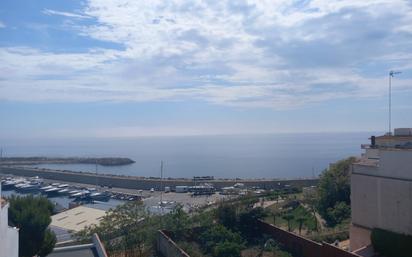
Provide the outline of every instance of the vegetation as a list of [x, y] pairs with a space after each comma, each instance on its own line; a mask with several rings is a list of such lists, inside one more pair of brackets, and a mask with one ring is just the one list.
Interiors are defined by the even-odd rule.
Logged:
[[107, 250], [112, 256], [119, 252], [123, 252], [125, 257], [134, 256], [147, 256], [152, 250], [152, 245], [155, 240], [156, 233], [160, 226], [160, 218], [155, 216], [150, 218], [145, 208], [141, 202], [128, 202], [110, 210], [103, 218], [98, 226], [95, 225], [87, 227], [75, 235], [79, 241], [85, 242], [89, 241], [91, 237], [94, 233], [98, 233], [100, 237], [105, 244]]
[[200, 235], [198, 239], [203, 248], [205, 253], [211, 253], [215, 257], [233, 257], [240, 256], [241, 249], [244, 249], [244, 243], [239, 233], [233, 232], [229, 229], [222, 225], [217, 224], [207, 229], [202, 233]]
[[344, 220], [350, 217], [350, 169], [351, 165], [356, 159], [352, 157], [333, 164], [329, 169], [323, 172], [320, 178], [318, 190], [318, 199], [317, 208], [319, 212], [326, 221], [329, 226], [334, 226], [340, 223]]
[[[98, 233], [104, 244], [110, 256], [135, 257], [153, 256], [156, 236], [159, 229], [164, 229], [179, 245], [184, 250], [194, 257], [206, 256], [211, 257], [223, 257], [256, 256], [265, 253], [259, 256], [291, 256], [283, 248], [272, 239], [273, 243], [267, 244], [268, 238], [263, 238], [259, 229], [258, 220], [267, 218], [269, 213], [262, 208], [255, 206], [261, 196], [248, 196], [243, 197], [220, 204], [217, 208], [207, 208], [194, 213], [188, 214], [183, 210], [182, 206], [177, 206], [171, 213], [161, 216], [149, 215], [142, 204], [138, 202], [129, 202], [109, 211], [98, 226], [91, 226], [76, 234], [78, 240], [85, 242], [90, 240], [93, 233]], [[294, 210], [297, 217], [306, 210], [298, 204]], [[301, 225], [301, 229], [305, 226], [306, 218]]]
[[311, 211], [306, 209], [300, 204], [298, 206], [294, 205], [289, 208], [284, 207], [288, 204], [283, 205], [275, 205], [268, 208], [269, 212], [269, 216], [265, 220], [266, 222], [274, 224], [276, 226], [285, 228], [289, 231], [293, 231], [298, 230], [299, 234], [302, 234], [302, 230], [305, 230], [307, 233], [313, 231], [317, 231], [317, 225], [316, 218]]
[[19, 228], [19, 256], [28, 257], [37, 255], [40, 256], [46, 256], [52, 251], [56, 242], [56, 238], [53, 232], [48, 227], [51, 222], [51, 215], [53, 211], [53, 205], [47, 198], [41, 197], [35, 197], [31, 195], [25, 197], [17, 196], [12, 196], [9, 200], [10, 204], [9, 213], [9, 221], [11, 225]]
[[412, 235], [405, 235], [376, 228], [372, 230], [371, 239], [372, 244], [375, 250], [381, 255], [388, 257], [407, 257], [411, 256], [412, 250]]

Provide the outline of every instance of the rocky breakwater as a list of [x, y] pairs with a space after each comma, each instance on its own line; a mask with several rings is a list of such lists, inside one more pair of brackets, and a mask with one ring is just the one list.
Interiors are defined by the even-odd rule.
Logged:
[[7, 157], [1, 159], [0, 164], [3, 165], [27, 165], [50, 164], [98, 164], [104, 166], [115, 166], [126, 165], [134, 163], [134, 161], [128, 158], [112, 157], [97, 158], [83, 157], [68, 157], [64, 158], [60, 157]]

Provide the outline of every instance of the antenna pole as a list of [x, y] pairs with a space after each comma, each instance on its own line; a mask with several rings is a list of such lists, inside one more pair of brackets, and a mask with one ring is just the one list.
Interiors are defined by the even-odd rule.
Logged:
[[389, 129], [389, 133], [387, 134], [391, 135], [392, 133], [391, 115], [391, 101], [392, 103], [391, 96], [391, 88], [392, 88], [391, 84], [391, 80], [394, 75], [402, 73], [399, 71], [395, 71], [391, 70], [389, 73], [389, 113], [388, 117]]
[[161, 162], [161, 166], [160, 173], [161, 171], [160, 187], [160, 205], [162, 209], [163, 201], [162, 203], [163, 188], [162, 190], [163, 186], [163, 159]]
[[98, 188], [98, 167], [97, 158], [95, 161], [95, 168], [96, 182], [96, 191]]
[[389, 76], [389, 115], [388, 113], [389, 118], [387, 119], [389, 119], [388, 124], [389, 122], [389, 135], [391, 135], [391, 130], [392, 132], [391, 125], [391, 79], [393, 75], [393, 71], [390, 71]]

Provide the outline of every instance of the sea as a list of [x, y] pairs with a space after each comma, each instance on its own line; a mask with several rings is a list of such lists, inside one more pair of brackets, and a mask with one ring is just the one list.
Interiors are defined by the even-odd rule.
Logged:
[[380, 135], [375, 132], [354, 132], [352, 133], [307, 133], [285, 134], [232, 135], [170, 137], [112, 138], [81, 138], [61, 139], [3, 140], [0, 144], [3, 150], [3, 156], [36, 156], [59, 157], [124, 157], [131, 158], [135, 163], [122, 166], [105, 166], [89, 164], [53, 164], [37, 165], [38, 167], [63, 170], [97, 172], [101, 174], [109, 174], [154, 177], [160, 177], [160, 162], [164, 161], [163, 177], [180, 178], [191, 178], [195, 176], [212, 176], [216, 178], [267, 179], [278, 179], [309, 178], [316, 177], [332, 163], [344, 158], [361, 155], [361, 144], [368, 143], [371, 135]]

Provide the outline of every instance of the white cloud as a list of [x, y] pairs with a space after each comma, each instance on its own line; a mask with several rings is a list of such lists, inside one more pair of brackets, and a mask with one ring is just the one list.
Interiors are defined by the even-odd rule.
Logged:
[[[199, 1], [149, 1], [89, 0], [83, 10], [73, 13], [44, 9], [46, 15], [61, 15], [72, 20], [70, 28], [85, 37], [119, 44], [120, 49], [91, 48], [84, 52], [70, 53], [58, 53], [26, 47], [0, 48], [0, 98], [25, 101], [147, 101], [196, 99], [222, 105], [246, 107], [266, 107], [278, 109], [294, 108], [313, 103], [348, 97], [375, 97], [386, 93], [385, 85], [386, 71], [398, 67], [412, 69], [410, 59], [404, 54], [412, 51], [412, 38], [408, 30], [412, 14], [412, 7], [403, 1], [313, 1], [303, 4], [286, 1], [246, 1], [242, 2], [224, 1], [207, 2]], [[375, 65], [381, 69], [381, 76], [372, 75], [364, 66]], [[406, 79], [401, 82], [403, 89], [411, 89], [412, 83]], [[82, 18], [89, 18], [94, 21], [92, 25], [81, 23]]]
[[85, 15], [78, 14], [70, 12], [66, 12], [53, 10], [49, 9], [44, 9], [43, 12], [44, 14], [49, 15], [56, 15], [63, 16], [71, 18], [87, 19], [91, 17], [89, 17]]

